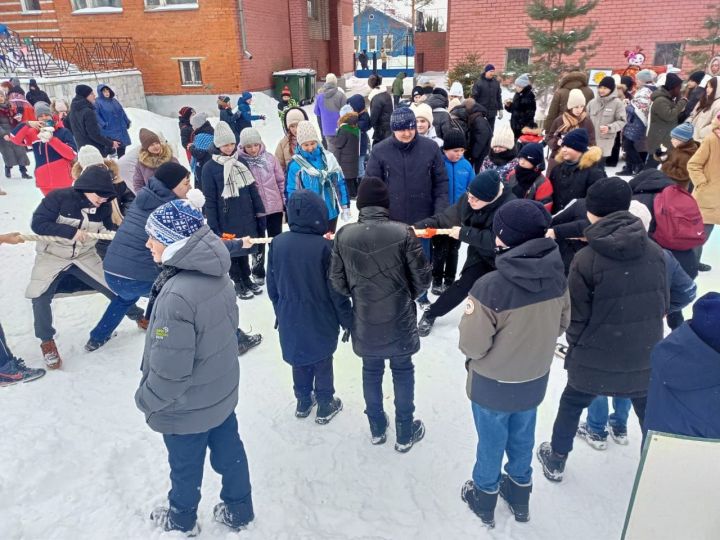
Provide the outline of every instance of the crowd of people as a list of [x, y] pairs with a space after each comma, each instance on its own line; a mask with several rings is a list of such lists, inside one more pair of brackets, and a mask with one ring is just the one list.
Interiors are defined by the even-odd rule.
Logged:
[[[383, 406], [382, 378], [388, 359], [395, 393], [395, 450], [404, 454], [424, 438], [426, 426], [415, 414], [413, 357], [441, 318], [463, 303], [459, 347], [466, 360], [467, 389], [478, 439], [476, 463], [460, 497], [491, 528], [499, 495], [519, 522], [528, 522], [537, 408], [544, 400], [553, 357], [563, 357], [568, 375], [549, 442], [537, 446], [537, 457], [547, 480], [561, 482], [575, 436], [601, 451], [610, 439], [627, 445], [629, 409], [635, 409], [644, 437], [649, 429], [697, 437], [720, 437], [716, 412], [718, 399], [720, 295], [711, 292], [694, 303], [692, 320], [684, 323], [682, 310], [695, 300], [697, 272], [711, 269], [701, 262], [702, 247], [720, 218], [720, 102], [716, 80], [694, 72], [685, 83], [674, 73], [658, 86], [654, 72], [642, 69], [635, 79], [605, 77], [593, 93], [583, 72], [562, 76], [542, 128], [529, 74], [513, 79], [514, 98], [502, 100], [502, 82], [488, 64], [467, 98], [456, 81], [449, 88], [420, 84], [403, 100], [403, 73], [388, 90], [377, 74], [368, 78], [369, 95], [347, 94], [329, 73], [314, 105], [317, 127], [285, 88], [278, 110], [284, 133], [273, 153], [251, 122], [265, 118], [252, 112], [252, 93], [242, 93], [233, 112], [230, 96], [218, 96], [219, 121], [213, 125], [205, 112], [184, 106], [178, 113], [180, 140], [191, 168], [185, 168], [161, 133], [142, 127], [134, 148], [127, 132], [131, 122], [109, 86], [78, 86], [71, 103], [50, 99], [31, 83], [33, 105], [11, 96], [24, 93], [15, 80], [0, 98], [1, 148], [8, 178], [13, 165], [27, 176], [27, 146], [34, 150], [36, 184], [44, 196], [31, 219], [37, 250], [27, 290], [46, 369], [60, 369], [63, 361], [55, 341], [51, 303], [58, 295], [94, 290], [110, 300], [84, 347], [89, 353], [105, 345], [125, 316], [146, 332], [141, 381], [134, 400], [152, 429], [164, 435], [171, 471], [170, 504], [153, 510], [151, 518], [161, 529], [198, 533], [197, 514], [206, 448], [224, 484], [214, 517], [232, 529], [241, 529], [254, 518], [247, 460], [234, 412], [238, 402], [238, 358], [263, 340], [238, 328], [239, 306], [267, 292], [274, 309], [283, 359], [291, 366], [297, 418], [308, 418], [316, 406], [315, 423], [326, 425], [344, 408], [333, 381], [333, 357], [342, 338], [362, 360], [362, 383], [372, 445], [386, 443], [391, 422]], [[0, 326], [0, 385], [33, 380], [45, 374], [12, 355]], [[625, 151], [624, 179], [606, 173]], [[1, 234], [0, 243], [23, 243], [20, 233]], [[458, 276], [462, 246], [466, 255]]]

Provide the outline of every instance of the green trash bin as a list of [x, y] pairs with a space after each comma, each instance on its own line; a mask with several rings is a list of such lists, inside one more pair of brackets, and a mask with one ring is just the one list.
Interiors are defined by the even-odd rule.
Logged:
[[316, 92], [316, 71], [308, 68], [305, 72], [305, 78], [306, 82], [305, 86], [306, 90], [306, 103], [311, 103], [314, 101]]
[[292, 96], [298, 103], [303, 104], [306, 102], [308, 92], [306, 86], [307, 82], [305, 70], [296, 69], [273, 72], [273, 90], [274, 96], [279, 102], [281, 99], [281, 92], [286, 85], [290, 89]]

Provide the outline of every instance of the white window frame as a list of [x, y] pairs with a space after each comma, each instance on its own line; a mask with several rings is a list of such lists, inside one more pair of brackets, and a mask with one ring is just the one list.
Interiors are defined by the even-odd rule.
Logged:
[[361, 42], [361, 38], [357, 36], [355, 37], [354, 38], [354, 50], [359, 53], [361, 51], [360, 46]]
[[144, 0], [145, 11], [178, 11], [199, 9], [198, 0], [188, 0], [182, 3], [178, 4], [168, 4], [167, 0], [158, 0], [159, 5], [148, 5], [148, 1]]
[[307, 0], [307, 13], [308, 19], [315, 20], [319, 20], [319, 8], [317, 0]]
[[[391, 34], [386, 34], [385, 36], [384, 34], [382, 41], [382, 45], [385, 50], [386, 54], [393, 50], [393, 46], [394, 36]], [[389, 40], [389, 45], [388, 47], [387, 40]]]
[[367, 37], [368, 41], [368, 46], [367, 50], [370, 51], [378, 51], [377, 46], [377, 36], [369, 36]]
[[[21, 0], [21, 7], [23, 14], [32, 14], [41, 13], [42, 9], [40, 4], [40, 0]], [[38, 6], [37, 9], [30, 9], [28, 5], [29, 1], [36, 1]]]
[[[181, 86], [186, 87], [203, 87], [202, 75], [202, 71], [201, 60], [203, 59], [197, 58], [177, 58], [180, 75]], [[199, 80], [195, 80], [185, 81], [185, 71], [182, 63], [196, 63], [198, 68], [197, 73], [199, 76]]]
[[74, 14], [88, 14], [111, 13], [122, 13], [123, 10], [122, 5], [122, 0], [112, 0], [119, 4], [119, 6], [100, 6], [94, 5], [96, 0], [84, 0], [88, 5], [88, 7], [82, 8], [77, 8], [75, 2], [77, 0], [70, 0], [72, 12]]

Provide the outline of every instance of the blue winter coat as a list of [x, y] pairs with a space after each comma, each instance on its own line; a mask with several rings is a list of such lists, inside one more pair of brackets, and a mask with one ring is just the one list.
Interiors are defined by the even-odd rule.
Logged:
[[252, 98], [252, 93], [245, 91], [238, 99], [238, 106], [237, 111], [233, 117], [233, 122], [229, 124], [232, 126], [235, 133], [239, 135], [245, 127], [252, 127], [252, 121], [264, 119], [264, 115], [252, 115], [250, 106], [247, 102]]
[[654, 347], [651, 356], [651, 372], [645, 417], [645, 429], [682, 435], [706, 438], [720, 438], [720, 353], [702, 340], [693, 330], [690, 324], [686, 322]]
[[458, 162], [454, 163], [449, 160], [445, 156], [444, 160], [448, 178], [449, 196], [449, 201], [450, 205], [455, 204], [467, 190], [470, 182], [474, 179], [475, 175], [473, 168], [469, 161], [463, 157]]
[[290, 231], [278, 235], [270, 245], [268, 258], [267, 289], [276, 314], [282, 352], [284, 360], [294, 366], [308, 365], [330, 358], [336, 349], [340, 327], [350, 328], [352, 317], [350, 301], [333, 290], [328, 279], [332, 242], [322, 236], [328, 229], [327, 209], [319, 196], [308, 190], [299, 190], [289, 200], [287, 209]]
[[[128, 130], [130, 126], [130, 121], [125, 112], [124, 108], [116, 98], [113, 91], [107, 84], [99, 84], [97, 87], [97, 98], [95, 103], [97, 120], [100, 128], [103, 135], [113, 140], [121, 142], [125, 146], [129, 146], [131, 142]], [[108, 88], [110, 91], [110, 98], [106, 98], [102, 93], [103, 88]]]
[[147, 186], [142, 187], [138, 192], [115, 236], [108, 248], [103, 264], [105, 272], [130, 279], [151, 282], [155, 280], [160, 271], [160, 267], [154, 262], [151, 254], [145, 245], [148, 238], [145, 227], [149, 215], [158, 207], [177, 198], [173, 191], [169, 189], [155, 177], [151, 177]]
[[325, 201], [328, 211], [328, 219], [332, 220], [339, 215], [340, 210], [335, 199], [339, 197], [340, 207], [349, 207], [349, 199], [343, 174], [341, 169], [335, 157], [318, 145], [312, 153], [308, 153], [298, 145], [295, 152], [306, 160], [317, 170], [330, 173], [324, 183], [319, 176], [309, 174], [301, 168], [298, 162], [293, 159], [288, 166], [286, 187], [288, 200], [296, 189], [309, 189], [322, 197]]

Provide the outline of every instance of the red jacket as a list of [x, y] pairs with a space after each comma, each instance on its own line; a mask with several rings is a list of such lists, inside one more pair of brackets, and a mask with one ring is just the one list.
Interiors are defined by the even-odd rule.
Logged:
[[519, 198], [531, 199], [542, 203], [551, 215], [554, 207], [552, 198], [553, 192], [553, 186], [549, 179], [539, 172], [537, 177], [526, 193], [519, 193], [521, 190], [515, 178], [515, 172], [513, 168], [508, 175], [506, 180], [508, 184], [512, 189], [514, 194]]

